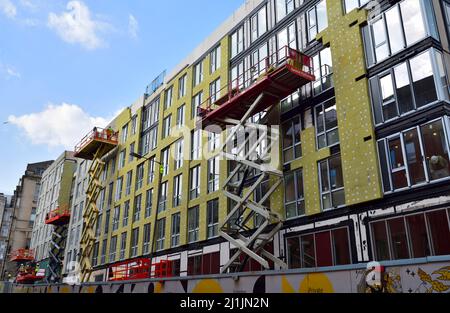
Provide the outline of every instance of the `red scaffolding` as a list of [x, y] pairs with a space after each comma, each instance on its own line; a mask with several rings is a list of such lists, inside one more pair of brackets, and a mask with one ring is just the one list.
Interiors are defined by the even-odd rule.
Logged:
[[103, 145], [110, 151], [118, 145], [118, 132], [115, 132], [111, 129], [104, 129], [96, 127], [83, 138], [77, 146], [76, 144], [74, 157], [90, 160], [94, 159], [94, 155], [100, 146]]
[[[258, 97], [263, 93], [264, 97], [253, 111], [255, 114], [263, 111], [287, 97], [304, 85], [315, 80], [312, 58], [296, 50], [286, 46], [277, 51], [264, 59], [244, 72], [215, 94], [212, 94], [198, 109], [198, 115], [201, 117], [197, 124], [200, 128], [204, 129], [210, 125], [216, 125], [220, 126], [220, 131], [224, 129], [229, 124], [226, 119], [231, 119], [240, 121], [249, 108]], [[217, 96], [226, 90], [226, 94], [220, 97]], [[214, 132], [219, 132], [219, 130], [207, 129]]]
[[152, 278], [165, 278], [172, 277], [173, 275], [173, 261], [167, 260], [162, 260], [157, 263], [154, 264], [154, 270], [152, 273]]
[[53, 225], [60, 226], [68, 224], [70, 221], [71, 212], [70, 210], [66, 208], [62, 208], [58, 207], [58, 208], [53, 211], [52, 211], [46, 215], [45, 224], [49, 225]]

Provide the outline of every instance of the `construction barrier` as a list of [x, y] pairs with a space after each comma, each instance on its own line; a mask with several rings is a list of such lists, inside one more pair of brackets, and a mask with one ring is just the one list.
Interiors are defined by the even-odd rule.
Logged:
[[325, 267], [322, 271], [310, 270], [292, 270], [281, 272], [270, 271], [254, 273], [229, 274], [192, 277], [183, 277], [122, 282], [111, 282], [93, 283], [78, 285], [40, 285], [30, 286], [7, 283], [0, 283], [0, 292], [27, 293], [362, 293], [373, 292], [396, 293], [450, 293], [450, 257], [441, 258], [435, 257], [422, 259], [408, 260], [403, 262], [395, 261], [379, 264], [372, 263], [330, 268], [328, 272]]

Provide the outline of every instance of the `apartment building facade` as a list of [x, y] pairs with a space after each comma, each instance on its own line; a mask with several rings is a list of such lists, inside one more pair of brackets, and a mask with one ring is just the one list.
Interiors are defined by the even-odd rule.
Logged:
[[63, 282], [72, 283], [76, 283], [80, 281], [78, 263], [80, 256], [79, 254], [80, 250], [80, 241], [83, 228], [83, 214], [86, 202], [86, 190], [88, 186], [89, 175], [88, 174], [91, 162], [86, 160], [77, 159], [77, 163], [72, 182], [71, 193], [71, 215], [68, 230], [65, 251], [63, 273], [64, 278]]
[[11, 199], [4, 195], [5, 194], [0, 194], [0, 262], [4, 263], [3, 262], [6, 256], [7, 244], [8, 235], [11, 222], [12, 214], [12, 210], [10, 206]]
[[13, 278], [16, 273], [18, 266], [15, 262], [10, 262], [10, 257], [11, 253], [20, 249], [30, 249], [33, 225], [36, 219], [36, 213], [39, 193], [41, 186], [41, 179], [44, 172], [53, 161], [43, 162], [28, 164], [25, 173], [20, 179], [11, 201], [11, 210], [6, 211], [12, 215], [9, 222], [7, 218], [4, 218], [2, 228], [6, 231], [1, 235], [6, 238], [6, 255], [1, 266], [1, 273], [3, 279], [6, 273], [11, 273]]
[[[232, 206], [222, 193], [221, 188], [234, 163], [218, 157], [220, 144], [224, 137], [196, 129], [198, 108], [208, 99], [213, 102], [233, 87], [248, 88], [237, 78], [260, 74], [261, 67], [286, 45], [313, 57], [315, 81], [304, 86], [257, 119], [260, 124], [281, 126], [278, 168], [285, 174], [283, 183], [265, 204], [285, 218], [284, 226], [276, 235], [269, 249], [292, 269], [340, 266], [372, 261], [392, 261], [427, 257], [431, 260], [450, 255], [450, 246], [448, 181], [450, 176], [448, 107], [449, 101], [448, 78], [449, 62], [450, 4], [442, 0], [405, 0], [370, 2], [361, 0], [310, 0], [256, 0], [247, 2], [159, 84], [116, 118], [110, 126], [119, 132], [119, 145], [102, 160], [107, 163], [101, 178], [103, 187], [96, 204], [100, 212], [92, 258], [95, 280], [108, 280], [110, 268], [119, 262], [148, 256], [154, 261], [173, 260], [173, 274], [181, 276], [217, 274], [233, 252], [234, 247], [218, 235], [218, 228]], [[261, 199], [272, 184], [268, 179], [254, 194], [255, 200]], [[258, 262], [250, 261], [243, 271], [262, 270]]]
[[67, 226], [58, 227], [46, 223], [51, 217], [52, 212], [66, 211], [70, 212], [71, 201], [70, 197], [73, 177], [76, 166], [76, 160], [73, 156], [73, 152], [65, 151], [46, 169], [42, 176], [40, 191], [38, 195], [38, 203], [36, 213], [36, 217], [32, 232], [30, 247], [35, 253], [35, 261], [39, 264], [41, 269], [46, 269], [46, 276], [48, 281], [56, 276], [61, 278], [61, 265], [63, 258], [67, 235]]

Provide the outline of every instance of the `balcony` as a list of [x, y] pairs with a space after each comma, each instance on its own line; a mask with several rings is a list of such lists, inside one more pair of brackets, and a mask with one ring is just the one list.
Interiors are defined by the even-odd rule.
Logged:
[[103, 153], [105, 154], [115, 148], [118, 144], [118, 132], [115, 132], [111, 129], [107, 129], [95, 128], [85, 136], [75, 148], [75, 152], [74, 157], [89, 160], [93, 160], [96, 153], [100, 147], [104, 147]]
[[52, 211], [46, 215], [45, 224], [50, 225], [58, 226], [62, 226], [68, 224], [70, 221], [71, 212], [69, 209], [65, 209], [58, 207], [56, 210]]
[[[213, 95], [198, 107], [198, 115], [200, 119], [197, 124], [198, 127], [204, 129], [211, 125], [218, 125], [223, 131], [229, 124], [226, 119], [241, 120], [258, 97], [263, 96], [251, 113], [253, 115], [263, 111], [276, 104], [294, 92], [307, 83], [314, 82], [316, 79], [313, 73], [313, 63], [312, 58], [296, 50], [290, 48], [286, 46], [263, 60], [240, 75], [235, 79], [231, 81], [229, 85]], [[216, 95], [222, 93], [227, 93], [219, 98]], [[209, 130], [211, 131], [218, 132], [217, 130]]]
[[10, 261], [13, 262], [26, 262], [33, 261], [34, 259], [34, 251], [29, 249], [18, 249], [10, 254]]

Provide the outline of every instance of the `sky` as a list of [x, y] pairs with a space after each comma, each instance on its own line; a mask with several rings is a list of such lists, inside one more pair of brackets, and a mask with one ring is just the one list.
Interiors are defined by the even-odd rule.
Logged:
[[143, 94], [147, 85], [160, 73], [165, 70], [169, 72], [187, 56], [242, 4], [245, 0], [175, 0], [169, 1], [139, 0], [0, 0], [0, 193], [12, 194], [28, 163], [55, 159], [65, 150], [72, 150], [77, 141], [94, 126], [105, 126], [120, 110], [130, 105]]

